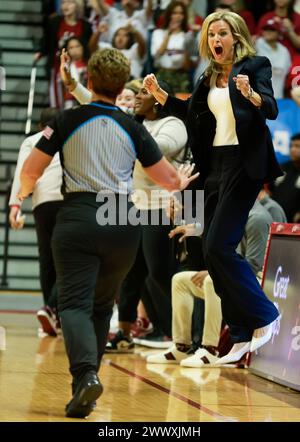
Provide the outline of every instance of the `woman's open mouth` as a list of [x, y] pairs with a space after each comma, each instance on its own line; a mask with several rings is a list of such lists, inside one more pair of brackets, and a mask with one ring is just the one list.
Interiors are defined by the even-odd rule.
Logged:
[[223, 51], [223, 48], [220, 46], [218, 46], [214, 48], [216, 55], [222, 55]]

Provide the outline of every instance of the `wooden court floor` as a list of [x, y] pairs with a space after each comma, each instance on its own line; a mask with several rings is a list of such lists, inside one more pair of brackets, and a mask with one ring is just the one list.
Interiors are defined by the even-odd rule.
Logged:
[[[104, 386], [104, 393], [98, 402], [96, 410], [84, 421], [101, 422], [220, 422], [228, 421], [261, 422], [271, 421], [282, 422], [300, 422], [300, 393], [288, 389], [250, 374], [247, 370], [231, 368], [192, 369], [161, 365], [148, 365], [139, 353], [129, 355], [106, 355], [100, 373], [100, 377]], [[6, 404], [0, 407], [0, 422], [75, 421], [64, 417], [64, 407], [70, 398], [70, 377], [62, 338], [38, 338], [37, 333], [38, 324], [33, 314], [0, 313], [0, 325], [6, 328], [7, 342], [6, 351], [0, 351], [0, 404]]]

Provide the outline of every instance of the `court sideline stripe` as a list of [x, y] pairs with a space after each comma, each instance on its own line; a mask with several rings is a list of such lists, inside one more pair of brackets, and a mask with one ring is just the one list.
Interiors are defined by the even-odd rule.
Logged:
[[219, 421], [231, 421], [231, 419], [221, 415], [194, 401], [178, 393], [174, 392], [169, 389], [158, 384], [144, 377], [113, 362], [109, 360], [106, 360], [107, 363], [114, 368], [132, 377], [136, 378], [145, 383], [169, 395], [174, 397], [191, 406], [213, 417]]

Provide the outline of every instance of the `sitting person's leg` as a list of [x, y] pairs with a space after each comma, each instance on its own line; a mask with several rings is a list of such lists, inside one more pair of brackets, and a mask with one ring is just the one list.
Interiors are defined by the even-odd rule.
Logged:
[[200, 349], [198, 349], [195, 354], [186, 359], [181, 362], [181, 365], [187, 367], [203, 367], [216, 364], [218, 357], [218, 351], [217, 349], [219, 341], [222, 321], [221, 305], [220, 298], [216, 295], [211, 277], [207, 274], [203, 282], [203, 290], [205, 302], [205, 315], [202, 344]]
[[188, 357], [191, 350], [191, 339], [192, 316], [194, 304], [194, 296], [204, 299], [204, 295], [202, 286], [198, 286], [193, 282], [193, 278], [200, 272], [188, 271], [175, 274], [172, 279], [172, 309], [173, 313], [172, 324], [173, 346], [162, 353], [148, 356], [147, 362], [152, 363], [158, 363], [177, 364], [182, 360]]

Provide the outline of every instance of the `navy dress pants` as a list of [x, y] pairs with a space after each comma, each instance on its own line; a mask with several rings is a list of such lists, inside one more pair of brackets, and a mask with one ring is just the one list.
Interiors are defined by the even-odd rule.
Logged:
[[242, 163], [240, 146], [220, 146], [212, 147], [210, 172], [205, 182], [205, 195], [203, 245], [204, 257], [216, 291], [221, 300], [223, 318], [229, 327], [232, 341], [236, 343], [250, 341], [254, 330], [267, 325], [277, 318], [278, 312], [275, 306], [265, 295], [247, 261], [235, 251], [242, 238], [249, 213], [263, 184], [263, 180], [253, 180], [247, 174]]

